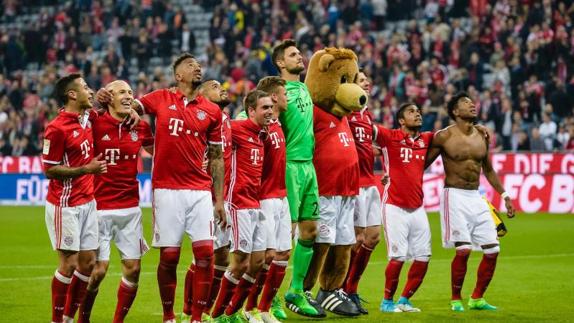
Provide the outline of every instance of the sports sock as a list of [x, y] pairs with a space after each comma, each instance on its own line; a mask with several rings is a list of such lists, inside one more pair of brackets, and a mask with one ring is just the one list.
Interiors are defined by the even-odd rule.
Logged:
[[314, 242], [311, 240], [305, 240], [299, 239], [295, 247], [293, 258], [293, 272], [291, 284], [291, 289], [298, 291], [303, 291], [303, 285], [313, 254], [313, 246]]
[[96, 297], [98, 293], [99, 289], [97, 289], [93, 291], [87, 290], [83, 301], [79, 308], [78, 321], [78, 323], [86, 323], [90, 322], [90, 317], [91, 313]]
[[81, 304], [86, 294], [89, 279], [89, 275], [85, 275], [76, 270], [73, 275], [68, 290], [64, 312], [64, 315], [73, 318], [75, 315], [78, 308]]
[[212, 312], [212, 317], [216, 318], [223, 314], [228, 306], [234, 292], [234, 290], [239, 281], [232, 276], [230, 272], [226, 271], [224, 275], [221, 282], [221, 286], [219, 290], [217, 298]]
[[410, 298], [415, 293], [422, 283], [427, 271], [428, 267], [428, 261], [419, 261], [415, 260], [412, 264], [409, 270], [408, 274], [408, 278], [405, 286], [401, 296], [406, 298]]
[[56, 271], [52, 280], [51, 286], [52, 302], [52, 322], [62, 322], [63, 318], [63, 314], [66, 301], [66, 297], [69, 286], [71, 282], [71, 277], [67, 277], [60, 273], [61, 272]]
[[462, 300], [461, 291], [464, 281], [467, 269], [467, 264], [471, 249], [466, 248], [462, 248], [456, 250], [455, 256], [451, 264], [451, 282], [452, 296], [452, 300]]
[[180, 251], [180, 247], [163, 247], [160, 252], [160, 260], [157, 271], [157, 277], [163, 310], [163, 321], [174, 319], [175, 315], [173, 310], [176, 286], [177, 284], [177, 266], [179, 261]]
[[122, 276], [118, 289], [117, 296], [118, 301], [116, 307], [113, 323], [122, 323], [128, 312], [137, 294], [138, 284], [129, 281]]
[[482, 298], [493, 276], [496, 266], [497, 259], [498, 253], [491, 253], [489, 254], [485, 253], [482, 259], [477, 272], [477, 279], [476, 286], [472, 294], [472, 298], [475, 299]]
[[281, 285], [284, 278], [286, 269], [289, 261], [272, 261], [264, 286], [258, 308], [262, 312], [268, 312], [271, 306], [273, 299], [276, 295]]
[[233, 292], [233, 296], [225, 312], [226, 315], [231, 315], [238, 311], [243, 306], [244, 302], [248, 295], [251, 288], [255, 282], [254, 278], [246, 274], [244, 274], [235, 288]]
[[201, 317], [203, 313], [204, 308], [208, 301], [210, 296], [209, 294], [214, 275], [213, 254], [213, 241], [209, 240], [199, 241], [193, 243], [192, 245], [195, 261], [194, 269], [193, 290], [192, 321], [201, 321]]
[[248, 296], [246, 301], [245, 310], [249, 311], [256, 307], [258, 302], [258, 298], [262, 290], [266, 280], [268, 274], [269, 266], [268, 264], [264, 264], [262, 268], [258, 274], [255, 282], [251, 288]]
[[218, 266], [216, 266], [218, 265], [214, 266], [214, 279], [213, 279], [210, 292], [210, 296], [208, 302], [204, 308], [204, 313], [209, 314], [211, 310], [211, 309], [217, 298], [220, 287], [221, 286], [222, 278], [226, 270], [226, 267]]
[[192, 311], [193, 290], [194, 268], [194, 264], [192, 263], [188, 269], [185, 279], [184, 296], [184, 303], [183, 312], [187, 315], [191, 315]]
[[362, 275], [368, 264], [373, 249], [369, 248], [363, 244], [362, 244], [356, 253], [355, 257], [352, 260], [348, 275], [347, 281], [345, 285], [345, 291], [349, 294], [353, 294], [357, 293], [359, 281]]
[[[349, 267], [347, 271], [345, 279], [342, 286], [345, 290], [346, 288], [349, 277], [354, 261], [355, 257], [356, 257], [357, 251], [355, 250], [359, 249], [354, 247], [352, 249], [351, 247], [351, 252], [349, 264]], [[344, 291], [347, 292], [346, 290]]]
[[394, 259], [391, 259], [388, 264], [385, 271], [385, 286], [384, 299], [393, 299], [395, 293], [398, 285], [401, 270], [404, 263], [405, 262]]

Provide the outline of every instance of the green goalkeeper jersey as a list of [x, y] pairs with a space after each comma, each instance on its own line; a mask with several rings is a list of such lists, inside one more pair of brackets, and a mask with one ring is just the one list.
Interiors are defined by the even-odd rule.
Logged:
[[313, 104], [307, 87], [304, 83], [297, 81], [286, 81], [287, 103], [287, 107], [286, 111], [280, 114], [280, 120], [285, 137], [286, 143], [286, 155], [287, 161], [311, 161], [313, 157], [315, 141], [313, 126]]

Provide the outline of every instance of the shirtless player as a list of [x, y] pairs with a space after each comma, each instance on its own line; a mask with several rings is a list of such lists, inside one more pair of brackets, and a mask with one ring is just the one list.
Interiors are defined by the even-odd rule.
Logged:
[[443, 247], [457, 249], [451, 267], [451, 286], [452, 290], [451, 309], [458, 312], [465, 311], [462, 303], [461, 291], [467, 269], [468, 259], [473, 246], [480, 247], [484, 254], [478, 269], [477, 282], [468, 304], [470, 309], [485, 310], [496, 310], [495, 306], [488, 304], [483, 297], [485, 291], [493, 276], [499, 251], [500, 251], [495, 224], [490, 214], [489, 207], [478, 191], [481, 169], [488, 181], [504, 200], [508, 218], [514, 217], [514, 208], [508, 195], [504, 190], [492, 166], [487, 142], [482, 134], [474, 128], [473, 123], [477, 116], [477, 109], [467, 93], [457, 93], [447, 105], [449, 116], [455, 121], [455, 125], [446, 128], [436, 133], [427, 157], [427, 166], [440, 154], [442, 158], [446, 175], [440, 210]]

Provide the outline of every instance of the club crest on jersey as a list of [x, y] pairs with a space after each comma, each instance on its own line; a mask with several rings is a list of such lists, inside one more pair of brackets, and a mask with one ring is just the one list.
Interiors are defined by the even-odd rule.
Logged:
[[135, 142], [136, 141], [138, 140], [138, 134], [136, 130], [132, 130], [130, 133], [131, 137], [131, 140]]
[[72, 244], [74, 240], [72, 236], [68, 236], [64, 237], [64, 244], [68, 246], [72, 245]]
[[75, 138], [79, 136], [79, 132], [75, 130], [74, 130], [72, 135], [74, 139]]
[[425, 146], [424, 141], [420, 139], [418, 140], [417, 141], [417, 142], [420, 148], [424, 148]]
[[200, 110], [199, 110], [196, 115], [198, 116], [196, 117], [200, 120], [205, 120], [206, 116], [206, 113], [204, 111]]

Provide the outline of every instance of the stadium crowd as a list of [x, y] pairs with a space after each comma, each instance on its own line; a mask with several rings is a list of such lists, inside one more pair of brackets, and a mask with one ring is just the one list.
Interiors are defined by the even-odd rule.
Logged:
[[[492, 130], [492, 151], [574, 151], [574, 5], [572, 1], [488, 0], [371, 0], [255, 1], [239, 0], [207, 1], [200, 1], [207, 12], [213, 12], [207, 49], [196, 51], [205, 67], [204, 79], [220, 79], [232, 97], [231, 113], [241, 109], [241, 99], [263, 76], [276, 73], [270, 58], [271, 49], [278, 39], [295, 38], [307, 59], [316, 50], [326, 46], [348, 47], [355, 51], [363, 68], [372, 79], [370, 106], [376, 121], [390, 127], [395, 123], [394, 114], [402, 102], [413, 101], [423, 108], [423, 131], [441, 129], [449, 123], [445, 102], [458, 90], [467, 90], [480, 110], [480, 121]], [[90, 86], [96, 89], [115, 78], [130, 79], [138, 97], [154, 89], [169, 86], [169, 62], [174, 54], [196, 50], [194, 32], [189, 28], [184, 11], [168, 1], [148, 0], [135, 1], [77, 0], [59, 6], [57, 1], [32, 1], [4, 0], [0, 25], [0, 155], [34, 155], [40, 152], [44, 126], [57, 112], [58, 106], [50, 96], [57, 76], [76, 71], [82, 72]], [[35, 12], [35, 20], [14, 28], [18, 15]], [[160, 68], [148, 63], [155, 58], [161, 60]]]

